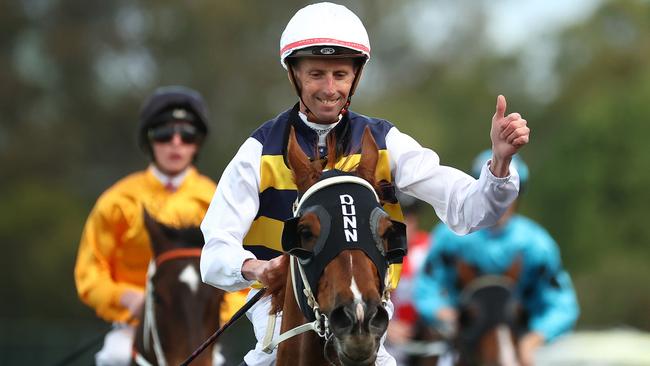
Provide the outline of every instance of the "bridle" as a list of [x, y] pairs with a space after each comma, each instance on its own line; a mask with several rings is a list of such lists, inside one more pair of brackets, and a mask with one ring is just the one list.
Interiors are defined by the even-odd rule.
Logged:
[[[150, 261], [147, 273], [147, 277], [145, 299], [145, 305], [143, 321], [143, 340], [145, 351], [149, 351], [152, 346], [156, 357], [156, 361], [159, 366], [166, 366], [166, 360], [159, 337], [155, 313], [154, 291], [153, 278], [156, 272], [157, 268], [166, 262], [177, 259], [190, 258], [198, 258], [201, 254], [201, 248], [178, 248], [165, 251], [154, 258]], [[150, 362], [133, 348], [133, 359], [136, 364], [142, 366], [153, 366]]]
[[[385, 307], [390, 298], [390, 277], [389, 264], [400, 260], [406, 253], [405, 229], [402, 223], [393, 222], [404, 236], [397, 237], [394, 243], [390, 243], [386, 252], [370, 231], [363, 233], [360, 221], [355, 219], [355, 223], [359, 223], [359, 231], [354, 233], [354, 243], [347, 242], [348, 247], [343, 247], [340, 243], [352, 237], [333, 234], [330, 230], [330, 224], [323, 225], [323, 231], [327, 231], [325, 242], [315, 244], [318, 249], [313, 252], [300, 247], [295, 236], [297, 225], [301, 215], [319, 200], [332, 201], [327, 197], [334, 195], [338, 200], [343, 185], [361, 192], [360, 196], [371, 202], [364, 207], [362, 202], [358, 202], [359, 211], [369, 214], [363, 218], [379, 220], [379, 214], [388, 215], [382, 210], [377, 194], [371, 184], [359, 177], [338, 171], [333, 172], [309, 188], [305, 193], [298, 197], [293, 210], [294, 217], [285, 222], [282, 241], [283, 248], [290, 256], [290, 272], [295, 300], [306, 319], [313, 321], [301, 325], [282, 334], [274, 341], [273, 334], [275, 323], [275, 315], [270, 315], [266, 336], [263, 342], [263, 351], [269, 353], [281, 342], [302, 333], [313, 330], [319, 337], [325, 339], [325, 348], [333, 336], [326, 314], [322, 313], [313, 289], [321, 275], [320, 270], [344, 249], [359, 249], [364, 251], [375, 265], [383, 281], [380, 285], [381, 303]], [[321, 207], [319, 217], [327, 217], [327, 209]], [[337, 206], [338, 212], [346, 212], [344, 208]], [[371, 197], [367, 191], [373, 192]], [[361, 239], [357, 241], [357, 233]], [[343, 205], [343, 197], [340, 204]], [[368, 226], [372, 228], [372, 223]]]

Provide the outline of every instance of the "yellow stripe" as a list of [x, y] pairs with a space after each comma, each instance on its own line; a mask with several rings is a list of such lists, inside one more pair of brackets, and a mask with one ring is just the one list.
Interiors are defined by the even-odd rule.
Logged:
[[389, 215], [392, 219], [397, 221], [402, 222], [404, 221], [403, 214], [400, 205], [396, 203], [396, 204], [395, 204], [388, 203], [384, 204], [383, 208]]
[[243, 241], [244, 245], [257, 245], [280, 251], [282, 251], [281, 238], [284, 222], [263, 216], [261, 216], [253, 222], [249, 231]]
[[264, 192], [267, 188], [274, 188], [280, 190], [296, 190], [296, 188], [291, 171], [284, 163], [283, 156], [281, 155], [263, 155], [261, 159], [260, 172], [260, 192]]
[[[295, 190], [296, 188], [291, 171], [285, 164], [282, 155], [265, 155], [261, 157], [260, 174], [260, 193], [269, 188], [281, 190]], [[387, 150], [379, 150], [379, 158], [375, 175], [377, 181], [383, 180], [392, 181], [390, 170], [389, 156]], [[354, 154], [341, 159], [335, 164], [335, 168], [344, 171], [350, 171], [354, 169], [358, 166], [360, 159], [360, 154]]]
[[402, 269], [402, 263], [396, 263], [390, 265], [388, 270], [389, 270], [391, 281], [391, 290], [392, 290], [396, 289], [399, 281]]

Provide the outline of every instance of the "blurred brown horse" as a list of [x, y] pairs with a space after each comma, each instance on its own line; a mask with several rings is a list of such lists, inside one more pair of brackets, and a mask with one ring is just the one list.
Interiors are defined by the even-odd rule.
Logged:
[[476, 268], [460, 260], [456, 261], [456, 268], [458, 275], [458, 287], [461, 291], [458, 304], [459, 318], [458, 328], [450, 339], [445, 339], [437, 330], [426, 327], [421, 328], [417, 339], [421, 341], [431, 341], [433, 345], [446, 340], [451, 348], [445, 355], [445, 362], [441, 361], [438, 356], [426, 356], [412, 357], [410, 364], [420, 366], [435, 366], [441, 364], [450, 365], [449, 358], [454, 359], [453, 364], [459, 366], [520, 366], [521, 362], [517, 353], [518, 339], [525, 330], [525, 314], [522, 306], [515, 294], [515, 286], [520, 276], [522, 263], [521, 258], [517, 257], [505, 273], [498, 275], [482, 275]]
[[[363, 136], [360, 162], [353, 174], [332, 170], [324, 173], [321, 161], [311, 162], [298, 144], [293, 129], [290, 133], [287, 152], [287, 160], [295, 180], [302, 205], [301, 214], [293, 219], [293, 227], [286, 223], [283, 235], [283, 248], [291, 254], [290, 266], [293, 276], [286, 275], [286, 281], [277, 288], [268, 288], [272, 294], [272, 313], [282, 311], [281, 334], [309, 322], [307, 318], [313, 316], [315, 324], [319, 324], [314, 331], [302, 332], [278, 344], [277, 365], [307, 365], [312, 366], [336, 364], [349, 365], [374, 365], [382, 336], [386, 331], [389, 319], [385, 306], [385, 275], [391, 253], [403, 253], [404, 248], [390, 249], [401, 243], [399, 235], [403, 230], [402, 224], [392, 221], [379, 205], [375, 188], [375, 172], [378, 160], [378, 148], [370, 131], [367, 127]], [[359, 239], [356, 247], [346, 246], [345, 230], [358, 227]], [[287, 249], [284, 236], [294, 237], [293, 248]], [[327, 166], [333, 167], [335, 160], [333, 151], [329, 151]], [[352, 197], [355, 193], [346, 194], [345, 188], [357, 192], [352, 204]], [[320, 260], [322, 272], [313, 270]], [[364, 215], [364, 207], [376, 215]], [[334, 141], [329, 141], [328, 146], [335, 146]], [[355, 217], [341, 217], [347, 213]], [[363, 226], [368, 234], [361, 234]], [[307, 296], [304, 290], [311, 290]]]
[[521, 258], [517, 257], [506, 272], [500, 275], [482, 275], [473, 267], [461, 261], [457, 264], [460, 284], [462, 291], [460, 297], [459, 308], [460, 312], [458, 338], [456, 342], [459, 352], [458, 364], [463, 366], [482, 365], [519, 366], [521, 363], [517, 354], [518, 339], [524, 331], [525, 318], [522, 305], [515, 293], [515, 289], [522, 267]]
[[[163, 366], [180, 364], [220, 326], [220, 308], [224, 295], [223, 291], [202, 283], [199, 273], [199, 259], [204, 240], [199, 227], [190, 227], [177, 229], [169, 227], [157, 222], [145, 212], [145, 223], [151, 240], [154, 258], [149, 267], [143, 316], [136, 332], [133, 349], [133, 365], [154, 365]], [[198, 366], [213, 366], [213, 354], [221, 356], [210, 347], [192, 363]]]

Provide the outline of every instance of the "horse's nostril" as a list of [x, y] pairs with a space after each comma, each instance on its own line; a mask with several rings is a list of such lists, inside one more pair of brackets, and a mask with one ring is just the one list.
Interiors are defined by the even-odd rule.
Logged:
[[354, 327], [355, 321], [355, 315], [352, 310], [345, 306], [339, 306], [330, 313], [329, 320], [330, 325], [334, 333], [338, 336], [350, 333]]
[[368, 314], [368, 327], [370, 332], [374, 334], [382, 334], [387, 330], [389, 320], [387, 312], [383, 306], [379, 305], [375, 307], [372, 307]]

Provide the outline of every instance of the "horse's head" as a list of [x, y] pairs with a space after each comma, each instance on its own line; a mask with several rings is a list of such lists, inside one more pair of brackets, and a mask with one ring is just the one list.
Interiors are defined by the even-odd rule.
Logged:
[[[160, 365], [160, 358], [164, 358], [167, 364], [179, 364], [199, 346], [219, 325], [219, 308], [224, 292], [202, 283], [199, 272], [199, 257], [204, 241], [200, 227], [173, 228], [162, 224], [153, 219], [145, 209], [144, 222], [150, 238], [153, 252], [153, 260], [149, 267], [144, 314], [136, 339], [136, 348], [151, 361], [156, 360]], [[199, 365], [211, 365], [210, 352], [206, 352], [194, 361]]]
[[[389, 216], [381, 207], [375, 188], [375, 171], [378, 160], [377, 144], [367, 127], [363, 136], [360, 162], [353, 173], [345, 173], [335, 170], [323, 171], [321, 162], [310, 162], [298, 144], [293, 129], [290, 134], [287, 152], [287, 160], [294, 176], [300, 198], [294, 218], [286, 222], [283, 237], [283, 247], [300, 263], [322, 313], [327, 316], [333, 337], [333, 343], [338, 357], [344, 365], [367, 365], [374, 364], [381, 337], [385, 332], [388, 324], [388, 315], [382, 303], [388, 266], [392, 257], [404, 255], [404, 224], [392, 221]], [[313, 314], [300, 289], [304, 285], [298, 276], [298, 301], [306, 317]]]
[[522, 319], [522, 307], [514, 292], [521, 270], [521, 257], [517, 257], [507, 271], [502, 275], [479, 275], [475, 268], [461, 261], [457, 263], [459, 285], [462, 290], [460, 297], [460, 320], [458, 337], [461, 365], [499, 365], [512, 366], [519, 365], [516, 346], [518, 333], [521, 329]]

